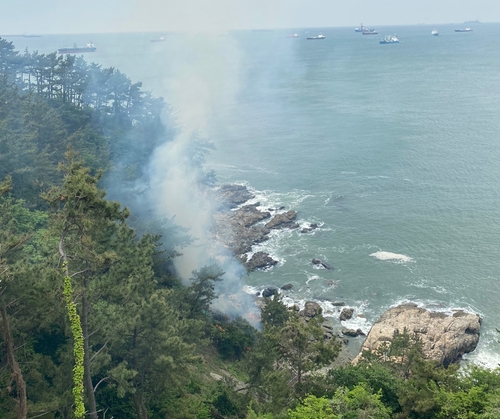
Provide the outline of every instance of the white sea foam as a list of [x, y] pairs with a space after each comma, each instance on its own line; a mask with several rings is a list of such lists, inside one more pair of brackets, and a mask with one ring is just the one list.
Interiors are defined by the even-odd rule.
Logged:
[[412, 285], [416, 287], [416, 288], [427, 289], [431, 289], [440, 294], [445, 294], [452, 295], [452, 291], [443, 286], [434, 285], [431, 281], [420, 281]]
[[348, 320], [344, 321], [341, 322], [342, 326], [349, 329], [353, 329], [355, 330], [360, 329], [367, 335], [371, 328], [371, 324], [369, 323], [368, 322], [366, 318], [357, 316], [356, 313], [357, 310], [355, 308], [355, 312], [352, 318]]
[[[304, 309], [306, 302], [316, 302], [322, 309], [322, 315], [326, 318], [338, 318], [343, 307], [335, 306], [332, 301], [319, 299], [309, 298], [295, 299], [289, 296], [283, 296], [282, 301], [288, 307], [296, 306], [300, 310]], [[342, 325], [349, 328], [360, 328], [364, 333], [368, 332], [371, 326], [365, 317], [357, 317], [356, 313], [361, 313], [365, 304], [361, 302], [356, 306], [354, 318], [347, 322], [342, 322]]]
[[470, 362], [488, 369], [497, 369], [500, 365], [500, 355], [498, 352], [498, 345], [499, 333], [495, 330], [481, 331], [481, 337], [478, 346], [475, 351], [464, 355], [463, 358], [466, 362]]
[[469, 354], [465, 354], [462, 358], [466, 361], [472, 362], [472, 363], [491, 370], [498, 369], [500, 365], [500, 354], [494, 352], [495, 348], [491, 351], [482, 348], [478, 348], [473, 352]]
[[469, 305], [463, 305], [459, 303], [446, 303], [442, 301], [434, 300], [428, 300], [409, 298], [401, 298], [389, 306], [384, 308], [383, 312], [387, 311], [390, 308], [398, 306], [404, 304], [412, 303], [421, 308], [434, 312], [441, 312], [448, 315], [452, 315], [458, 311], [462, 311], [466, 312], [466, 313], [483, 315], [478, 309]]
[[403, 263], [412, 262], [415, 260], [414, 259], [410, 257], [403, 254], [399, 254], [385, 251], [378, 251], [369, 255], [379, 260], [386, 261], [394, 261], [398, 263]]
[[308, 284], [312, 281], [317, 280], [322, 278], [318, 275], [311, 274], [307, 274], [308, 279], [307, 280], [305, 283]]
[[243, 291], [248, 294], [251, 295], [257, 295], [258, 292], [261, 291], [260, 288], [248, 285], [244, 285], [243, 287]]
[[344, 246], [340, 245], [338, 246], [332, 246], [331, 249], [333, 252], [338, 253], [343, 253], [349, 250]]
[[261, 243], [252, 246], [252, 251], [247, 253], [247, 257], [251, 257], [255, 253], [261, 251], [268, 253], [275, 261], [276, 259], [281, 266], [286, 262], [286, 259], [282, 256], [281, 252], [283, 247], [283, 242], [290, 238], [294, 234], [292, 230], [283, 229], [281, 230], [272, 230], [269, 234], [269, 239]]
[[313, 220], [307, 220], [301, 219], [296, 222], [299, 224], [299, 228], [295, 230], [298, 231], [299, 231], [304, 228], [310, 228], [311, 226], [311, 224], [317, 224], [317, 227], [312, 230], [311, 232], [313, 232], [318, 229], [322, 229], [321, 228], [324, 224], [325, 223]]

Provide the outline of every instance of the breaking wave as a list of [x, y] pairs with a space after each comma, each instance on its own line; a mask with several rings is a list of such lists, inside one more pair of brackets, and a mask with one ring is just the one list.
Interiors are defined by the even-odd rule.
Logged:
[[386, 261], [393, 261], [401, 263], [413, 262], [415, 260], [414, 259], [406, 255], [383, 251], [378, 251], [369, 255], [379, 260]]

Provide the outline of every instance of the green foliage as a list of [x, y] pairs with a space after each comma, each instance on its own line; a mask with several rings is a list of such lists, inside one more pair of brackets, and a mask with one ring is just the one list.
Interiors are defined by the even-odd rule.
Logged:
[[193, 271], [191, 280], [193, 284], [187, 288], [187, 294], [186, 298], [188, 306], [189, 316], [192, 318], [206, 317], [208, 315], [211, 303], [217, 297], [215, 291], [215, 282], [220, 281], [225, 272], [215, 265], [202, 267], [199, 271]]
[[500, 388], [500, 369], [492, 370], [483, 368], [473, 364], [466, 367], [462, 368], [462, 373], [460, 376], [461, 380], [461, 387], [465, 389], [475, 387], [483, 387], [489, 393], [493, 393]]
[[224, 417], [237, 415], [239, 411], [238, 406], [228, 397], [227, 391], [223, 391], [222, 393], [216, 396], [212, 403], [213, 408], [221, 415]]
[[271, 414], [270, 413], [266, 414], [258, 414], [251, 408], [249, 408], [248, 412], [247, 419], [274, 419], [274, 416]]
[[318, 369], [332, 362], [337, 357], [340, 350], [340, 346], [334, 339], [325, 341], [320, 323], [321, 319], [313, 318], [308, 322], [302, 321], [296, 313], [289, 320], [279, 331], [278, 350], [280, 359], [293, 373], [296, 378], [296, 389], [298, 393], [302, 395], [304, 391], [303, 385], [305, 376]]
[[332, 409], [331, 402], [324, 398], [318, 398], [312, 395], [310, 395], [303, 400], [294, 410], [289, 410], [288, 415], [288, 419], [340, 419], [340, 416], [336, 415]]
[[439, 408], [439, 412], [435, 417], [439, 419], [472, 419], [479, 418], [481, 413], [483, 413], [488, 405], [488, 398], [484, 388], [478, 387], [474, 387], [466, 391], [452, 392], [444, 388], [440, 388], [434, 383], [430, 384], [434, 390], [436, 402]]
[[500, 417], [500, 389], [495, 390], [488, 393], [488, 404], [485, 409], [484, 413], [479, 416], [482, 419], [496, 419]]
[[349, 365], [336, 368], [329, 371], [327, 382], [337, 387], [346, 387], [351, 389], [358, 385], [363, 385], [374, 390], [376, 392], [381, 392], [381, 401], [394, 412], [400, 411], [398, 396], [400, 389], [403, 384], [403, 380], [396, 376], [390, 366], [375, 362], [369, 363], [365, 362], [361, 362], [356, 365]]
[[268, 298], [264, 300], [264, 306], [261, 313], [261, 320], [264, 328], [276, 327], [279, 328], [283, 327], [290, 318], [290, 313], [288, 309], [282, 302], [281, 296], [276, 294], [270, 299]]
[[[281, 327], [269, 325], [265, 327], [256, 344], [248, 354], [248, 361], [250, 392], [260, 402], [255, 407], [259, 413], [271, 413], [277, 415], [285, 408], [292, 408], [298, 400], [314, 389], [314, 393], [321, 393], [321, 383], [325, 379], [314, 374], [320, 368], [331, 363], [336, 357], [341, 347], [334, 339], [325, 341], [323, 331], [321, 327], [321, 318], [313, 318], [307, 322], [295, 313], [290, 313], [286, 322]], [[274, 299], [274, 306], [279, 308], [280, 302]]]
[[374, 394], [368, 389], [362, 385], [357, 385], [352, 390], [342, 389], [337, 390], [333, 399], [333, 404], [335, 407], [335, 411], [339, 413], [341, 418], [350, 419], [366, 418], [381, 419], [390, 419], [391, 415], [390, 416], [391, 411], [380, 400], [381, 396], [380, 392]]
[[74, 411], [75, 418], [80, 419], [85, 416], [85, 410], [83, 398], [84, 390], [84, 385], [83, 381], [84, 373], [84, 349], [83, 334], [79, 316], [76, 309], [76, 304], [73, 302], [71, 278], [67, 274], [67, 262], [63, 261], [62, 271], [66, 273], [64, 277], [64, 293], [68, 315], [70, 322], [73, 339], [73, 352], [75, 360], [75, 364], [73, 370], [73, 392], [75, 404]]
[[13, 44], [0, 38], [0, 103], [7, 104], [0, 109], [0, 179], [10, 173], [15, 186], [15, 198], [25, 198], [30, 205], [43, 206], [43, 202], [38, 197], [40, 190], [46, 191], [61, 180], [56, 170], [57, 163], [61, 161], [66, 148], [70, 145], [81, 154], [92, 171], [108, 170], [108, 177], [116, 186], [116, 192], [133, 202], [134, 193], [125, 181], [133, 182], [142, 176], [142, 171], [156, 146], [173, 134], [161, 124], [161, 113], [165, 111], [163, 101], [141, 90], [141, 83], [133, 83], [121, 72], [113, 68], [103, 68], [96, 64], [88, 64], [82, 57], [59, 56], [55, 53], [47, 54], [30, 53], [26, 50], [23, 55], [15, 51]]
[[231, 321], [226, 317], [220, 314], [214, 317], [214, 324], [215, 326], [213, 339], [220, 355], [224, 359], [241, 359], [246, 352], [251, 351], [256, 339], [256, 329], [248, 323], [245, 319], [239, 317]]

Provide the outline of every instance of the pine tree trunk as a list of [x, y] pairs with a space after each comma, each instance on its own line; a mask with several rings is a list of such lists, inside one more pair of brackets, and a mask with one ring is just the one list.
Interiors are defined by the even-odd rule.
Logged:
[[0, 309], [3, 325], [3, 332], [7, 355], [8, 364], [12, 371], [11, 380], [15, 382], [16, 386], [16, 391], [18, 399], [17, 419], [26, 419], [27, 415], [27, 408], [26, 385], [20, 368], [16, 360], [13, 342], [5, 307], [1, 305]]
[[148, 419], [148, 413], [146, 407], [145, 407], [143, 398], [141, 393], [138, 394], [137, 392], [133, 394], [133, 400], [135, 405], [137, 416], [138, 419]]
[[96, 401], [95, 402], [94, 388], [92, 383], [92, 379], [90, 361], [90, 353], [88, 319], [88, 303], [84, 292], [82, 299], [82, 314], [81, 318], [83, 337], [84, 335], [84, 380], [85, 390], [87, 398], [89, 410], [88, 416], [92, 419], [98, 419]]

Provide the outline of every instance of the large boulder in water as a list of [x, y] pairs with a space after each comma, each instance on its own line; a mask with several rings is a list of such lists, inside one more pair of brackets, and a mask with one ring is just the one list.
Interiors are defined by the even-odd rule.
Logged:
[[343, 308], [340, 314], [340, 318], [339, 316], [340, 321], [345, 321], [351, 319], [354, 313], [354, 309], [352, 308]]
[[343, 328], [342, 330], [342, 334], [346, 336], [352, 337], [365, 336], [364, 332], [360, 329], [359, 328], [355, 330], [356, 329], [351, 329]]
[[296, 211], [291, 210], [284, 213], [280, 213], [275, 215], [265, 226], [268, 229], [294, 228], [298, 228], [300, 226], [295, 222], [297, 215]]
[[277, 264], [278, 262], [270, 257], [268, 253], [262, 252], [256, 252], [251, 258], [251, 259], [244, 264], [248, 270], [252, 271], [256, 269], [260, 269], [267, 268], [271, 267]]
[[312, 264], [313, 264], [320, 267], [325, 269], [330, 270], [334, 269], [332, 266], [323, 261], [316, 258], [313, 258], [312, 260]]
[[[421, 340], [424, 358], [436, 361], [445, 366], [460, 360], [462, 355], [473, 351], [477, 346], [480, 334], [481, 318], [477, 315], [457, 310], [452, 316], [441, 312], [431, 312], [411, 303], [398, 306], [390, 309], [382, 315], [372, 327], [360, 351], [375, 351], [382, 343], [391, 341], [396, 330], [401, 332], [405, 329], [411, 334], [415, 333]], [[361, 352], [353, 362], [357, 362], [362, 356]]]
[[262, 296], [266, 298], [269, 298], [277, 294], [278, 294], [278, 289], [275, 287], [268, 287], [262, 291]]
[[318, 315], [322, 314], [322, 310], [321, 306], [317, 303], [315, 302], [309, 301], [305, 303], [304, 309], [299, 312], [299, 316], [307, 318], [312, 318]]

